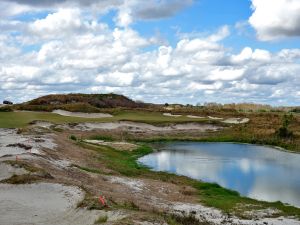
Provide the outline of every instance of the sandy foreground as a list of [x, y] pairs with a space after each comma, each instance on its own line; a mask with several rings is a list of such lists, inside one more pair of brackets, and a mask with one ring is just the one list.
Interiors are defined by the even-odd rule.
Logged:
[[[261, 212], [251, 212], [254, 219], [241, 219], [223, 214], [221, 211], [200, 205], [197, 197], [193, 195], [185, 195], [183, 191], [189, 188], [183, 185], [163, 182], [163, 181], [141, 178], [130, 178], [121, 176], [117, 174], [107, 175], [92, 173], [81, 170], [77, 167], [95, 167], [96, 165], [93, 160], [96, 156], [94, 152], [73, 144], [69, 137], [71, 133], [67, 130], [73, 128], [64, 124], [67, 129], [59, 133], [51, 132], [49, 123], [42, 123], [42, 127], [35, 125], [27, 133], [21, 134], [14, 129], [0, 129], [0, 225], [25, 225], [51, 224], [68, 225], [87, 225], [94, 224], [100, 217], [107, 217], [107, 221], [102, 224], [119, 224], [123, 221], [130, 221], [129, 224], [141, 224], [154, 225], [165, 224], [158, 220], [144, 215], [148, 212], [157, 211], [183, 215], [194, 214], [201, 221], [207, 221], [211, 224], [219, 225], [223, 224], [294, 225], [300, 224], [298, 220], [291, 218], [271, 218], [275, 212], [271, 209]], [[87, 131], [96, 130], [126, 129], [129, 133], [137, 130], [145, 132], [157, 132], [182, 131], [179, 129], [198, 129], [202, 132], [213, 129], [207, 125], [199, 127], [194, 124], [167, 127], [163, 128], [139, 123], [103, 123], [99, 124], [80, 124], [75, 127], [77, 133], [84, 135]], [[85, 207], [78, 207], [85, 198], [88, 192], [94, 196], [102, 196], [118, 204], [130, 203], [138, 206], [139, 210], [131, 210], [110, 208], [91, 210]], [[15, 175], [25, 175], [35, 175], [38, 180], [30, 184], [11, 184], [3, 182]], [[25, 163], [42, 169], [45, 172], [30, 172], [21, 166], [9, 164], [7, 160]], [[101, 171], [108, 170], [97, 164]], [[123, 141], [117, 144], [127, 145]], [[102, 142], [92, 143], [90, 144], [103, 144]], [[192, 193], [196, 190], [188, 190]], [[49, 174], [44, 177], [44, 173]]]

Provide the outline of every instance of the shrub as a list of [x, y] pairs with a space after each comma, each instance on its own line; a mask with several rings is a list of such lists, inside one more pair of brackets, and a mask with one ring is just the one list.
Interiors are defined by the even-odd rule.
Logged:
[[282, 119], [282, 126], [276, 131], [276, 135], [280, 138], [292, 138], [293, 136], [293, 132], [288, 129], [288, 128], [290, 124], [294, 118], [292, 114], [286, 115], [288, 114], [285, 114]]
[[12, 112], [13, 111], [11, 107], [7, 106], [3, 106], [5, 107], [0, 107], [0, 112]]
[[77, 137], [75, 135], [71, 135], [70, 138], [71, 140], [76, 141], [77, 141]]

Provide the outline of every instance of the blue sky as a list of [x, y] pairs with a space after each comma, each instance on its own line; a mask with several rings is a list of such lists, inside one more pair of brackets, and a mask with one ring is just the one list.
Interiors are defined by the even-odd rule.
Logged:
[[246, 0], [242, 1], [232, 0], [151, 0], [147, 1], [135, 0], [68, 0], [58, 1], [42, 0], [38, 2], [31, 0], [2, 0], [0, 4], [1, 8], [6, 9], [0, 16], [0, 98], [19, 102], [50, 93], [67, 93], [71, 92], [100, 93], [114, 92], [126, 95], [134, 99], [154, 102], [203, 103], [208, 101], [224, 103], [235, 102], [252, 102], [276, 105], [300, 105], [300, 82], [298, 78], [300, 73], [300, 2], [296, 0]]

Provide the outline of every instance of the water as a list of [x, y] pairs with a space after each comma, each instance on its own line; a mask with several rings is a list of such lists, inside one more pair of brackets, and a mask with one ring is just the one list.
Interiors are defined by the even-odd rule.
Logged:
[[241, 195], [261, 200], [270, 201], [279, 201], [300, 207], [300, 154], [289, 153], [269, 147], [253, 145], [226, 143], [214, 143], [176, 142], [163, 144], [156, 146], [157, 152], [145, 156], [139, 159], [139, 162], [152, 168], [156, 171], [165, 171], [182, 175], [207, 182], [217, 183], [223, 187], [238, 191]]

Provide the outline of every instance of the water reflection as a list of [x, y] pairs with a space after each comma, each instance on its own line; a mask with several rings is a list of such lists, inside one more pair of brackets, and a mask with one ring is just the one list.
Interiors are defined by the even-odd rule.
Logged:
[[179, 142], [181, 143], [164, 144], [157, 147], [159, 151], [141, 158], [140, 162], [158, 171], [166, 171], [209, 182], [215, 182], [226, 188], [238, 191], [241, 195], [268, 201], [280, 201], [291, 204], [296, 206], [300, 206], [300, 178], [299, 174], [300, 168], [300, 155], [281, 151], [271, 148], [262, 146], [224, 143], [191, 143]]

